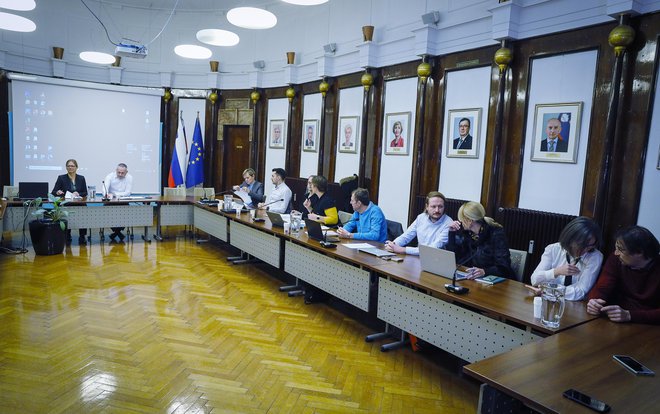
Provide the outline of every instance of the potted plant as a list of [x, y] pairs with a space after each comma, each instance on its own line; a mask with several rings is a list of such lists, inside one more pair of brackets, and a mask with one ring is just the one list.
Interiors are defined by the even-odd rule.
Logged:
[[34, 200], [34, 206], [36, 209], [32, 214], [39, 217], [29, 223], [30, 234], [33, 246], [37, 255], [49, 255], [60, 254], [63, 252], [66, 241], [68, 223], [66, 219], [69, 213], [64, 206], [68, 201], [63, 200], [49, 193], [49, 201], [50, 205], [44, 206], [42, 199], [38, 198]]

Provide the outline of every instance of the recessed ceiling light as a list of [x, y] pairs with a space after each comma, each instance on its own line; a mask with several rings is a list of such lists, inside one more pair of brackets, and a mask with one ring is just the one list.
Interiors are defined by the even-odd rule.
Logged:
[[227, 14], [228, 21], [234, 25], [242, 28], [253, 29], [268, 29], [274, 27], [277, 23], [277, 17], [272, 13], [262, 9], [251, 7], [238, 7], [230, 10]]
[[327, 2], [329, 0], [281, 0], [285, 2], [296, 5], [308, 6], [319, 5]]
[[202, 46], [186, 44], [182, 44], [184, 45], [179, 45], [174, 48], [175, 53], [180, 56], [185, 58], [198, 59], [206, 59], [212, 57], [212, 52], [207, 48]]
[[24, 17], [8, 13], [0, 12], [0, 29], [13, 31], [20, 32], [33, 32], [36, 28], [36, 24], [32, 21]]
[[15, 10], [20, 11], [29, 11], [35, 9], [36, 5], [35, 0], [0, 0], [0, 8]]
[[204, 29], [199, 31], [198, 30], [196, 37], [200, 42], [216, 46], [236, 46], [239, 42], [239, 36], [233, 32], [224, 30], [216, 29]]
[[115, 57], [107, 53], [98, 52], [90, 51], [84, 51], [79, 54], [80, 59], [91, 63], [100, 64], [111, 64], [115, 62]]

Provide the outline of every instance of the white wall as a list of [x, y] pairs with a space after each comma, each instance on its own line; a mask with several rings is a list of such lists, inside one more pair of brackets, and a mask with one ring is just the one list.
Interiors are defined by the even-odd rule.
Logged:
[[[385, 82], [385, 115], [389, 113], [411, 112], [410, 125], [407, 131], [403, 130], [403, 136], [408, 142], [409, 155], [384, 155], [385, 149], [389, 142], [382, 144], [381, 163], [380, 171], [378, 204], [383, 211], [387, 219], [399, 222], [406, 228], [408, 221], [409, 204], [412, 169], [413, 150], [415, 146], [414, 138], [415, 132], [415, 113], [417, 94], [417, 77]], [[386, 116], [383, 127], [384, 137], [380, 137], [381, 141], [391, 140], [391, 129], [386, 123]]]
[[[489, 102], [491, 66], [487, 67], [448, 72], [447, 77], [447, 89], [445, 103], [444, 125], [441, 132], [443, 137], [441, 161], [439, 180], [439, 191], [449, 198], [479, 201], [481, 196], [485, 151]], [[452, 148], [452, 130], [448, 132], [449, 118], [449, 110], [472, 109], [481, 108], [481, 118], [478, 128], [478, 158], [463, 158], [447, 157], [447, 148]], [[474, 125], [469, 133], [476, 139]]]
[[[519, 204], [519, 208], [524, 208], [573, 215], [579, 215], [583, 187], [585, 164], [589, 138], [589, 127], [591, 116], [595, 78], [597, 51], [582, 52], [535, 59], [532, 63], [527, 114], [527, 123], [525, 127], [525, 146]], [[565, 103], [583, 101], [578, 147], [577, 163], [565, 163], [530, 161], [533, 142], [535, 105], [542, 104]]]
[[[660, 89], [656, 83], [656, 88], [651, 125], [646, 157], [646, 163], [644, 171], [643, 184], [637, 224], [646, 227], [658, 238], [660, 238], [660, 218], [657, 211], [660, 198], [660, 171], [657, 166], [660, 166]], [[660, 77], [660, 68], [658, 75]]]
[[303, 120], [317, 120], [316, 152], [303, 151], [303, 147], [304, 137], [306, 133], [303, 127], [302, 136], [297, 138], [301, 141], [300, 149], [301, 150], [300, 165], [300, 176], [305, 178], [317, 174], [320, 139], [320, 128], [321, 112], [322, 96], [319, 92], [315, 94], [307, 95], [304, 96], [303, 107]]
[[[268, 121], [264, 135], [258, 138], [265, 143], [266, 149], [266, 154], [264, 175], [265, 195], [269, 194], [273, 187], [271, 180], [272, 168], [285, 168], [285, 156], [288, 137], [289, 132], [287, 128], [288, 120], [288, 109], [289, 103], [287, 98], [281, 99], [270, 99], [268, 102]], [[270, 128], [270, 121], [273, 119], [284, 119], [284, 128], [282, 136], [284, 137], [284, 148], [269, 148], [268, 143]]]
[[[364, 89], [361, 85], [360, 87], [341, 89], [338, 94], [339, 106], [339, 118], [347, 116], [358, 116], [358, 124], [353, 133], [356, 144], [356, 153], [349, 153], [339, 152], [337, 144], [334, 150], [336, 153], [335, 172], [334, 181], [337, 182], [342, 178], [358, 174], [359, 170], [359, 154], [364, 150], [360, 146], [361, 134], [361, 130], [363, 98]], [[343, 135], [340, 122], [338, 124], [337, 131], [335, 131], [337, 143], [342, 139]], [[331, 137], [326, 137], [327, 141]]]

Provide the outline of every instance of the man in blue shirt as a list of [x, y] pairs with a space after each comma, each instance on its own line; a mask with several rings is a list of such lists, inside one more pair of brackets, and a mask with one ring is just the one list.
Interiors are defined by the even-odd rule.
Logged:
[[419, 255], [419, 248], [407, 246], [416, 236], [419, 244], [438, 248], [444, 248], [448, 241], [449, 226], [453, 222], [451, 218], [444, 214], [446, 198], [441, 192], [433, 191], [426, 196], [426, 207], [424, 212], [420, 214], [404, 233], [393, 241], [386, 241], [385, 249], [389, 251], [402, 254]]
[[352, 192], [350, 204], [355, 212], [349, 222], [345, 224], [343, 228], [338, 228], [338, 235], [343, 238], [349, 238], [359, 240], [371, 240], [383, 242], [387, 239], [387, 225], [385, 217], [381, 209], [376, 205], [370, 201], [368, 189], [358, 188]]

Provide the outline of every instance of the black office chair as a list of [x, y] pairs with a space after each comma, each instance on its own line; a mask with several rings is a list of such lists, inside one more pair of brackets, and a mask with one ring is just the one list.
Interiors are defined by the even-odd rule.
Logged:
[[404, 231], [402, 226], [401, 223], [390, 220], [386, 220], [387, 226], [387, 239], [389, 240], [393, 240], [399, 236], [403, 234]]

